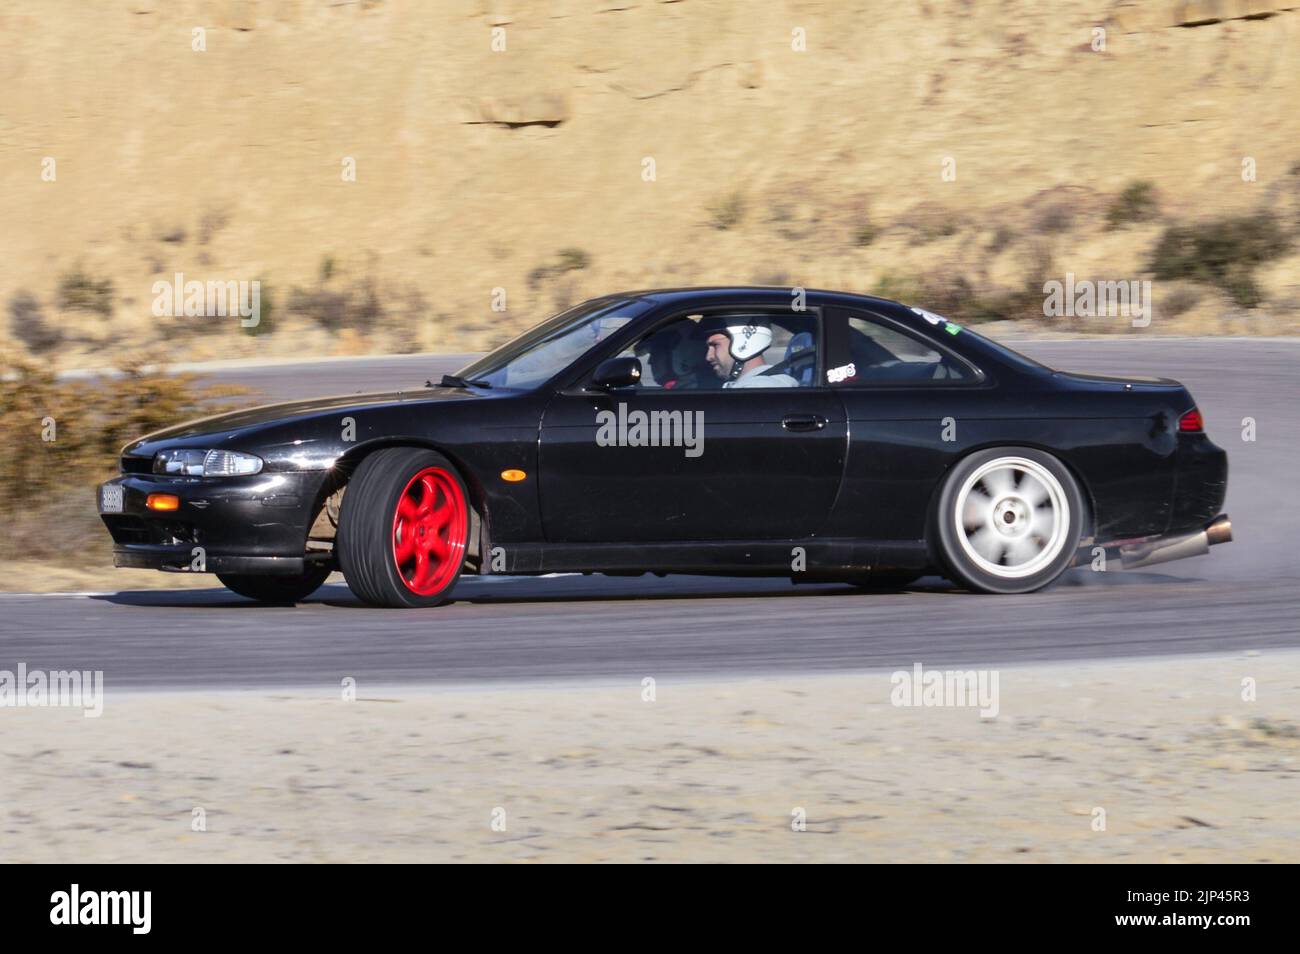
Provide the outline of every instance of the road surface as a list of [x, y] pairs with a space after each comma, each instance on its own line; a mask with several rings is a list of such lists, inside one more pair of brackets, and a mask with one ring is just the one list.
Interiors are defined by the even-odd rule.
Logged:
[[[118, 688], [298, 686], [334, 691], [347, 675], [367, 684], [608, 681], [844, 671], [905, 666], [998, 665], [1034, 661], [1300, 648], [1300, 568], [1296, 473], [1300, 467], [1300, 341], [1235, 339], [1020, 341], [1017, 348], [1061, 369], [1170, 376], [1188, 384], [1206, 416], [1208, 432], [1230, 455], [1229, 511], [1237, 540], [1198, 558], [1133, 572], [1074, 570], [1050, 591], [1027, 596], [996, 597], [961, 594], [940, 579], [925, 579], [902, 593], [862, 594], [844, 586], [688, 577], [614, 579], [579, 577], [465, 579], [452, 606], [416, 611], [373, 610], [355, 602], [340, 579], [299, 607], [260, 607], [220, 589], [118, 592], [92, 595], [0, 596], [0, 668], [104, 670], [106, 684]], [[463, 364], [463, 357], [399, 356], [222, 370], [219, 378], [260, 388], [273, 399], [412, 385]], [[1244, 418], [1255, 420], [1256, 441], [1242, 440]]]

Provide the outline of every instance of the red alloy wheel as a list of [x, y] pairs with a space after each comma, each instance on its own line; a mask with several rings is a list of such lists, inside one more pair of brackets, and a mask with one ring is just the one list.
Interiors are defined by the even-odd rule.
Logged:
[[468, 506], [458, 483], [448, 471], [440, 467], [429, 467], [416, 474], [406, 485], [398, 499], [393, 521], [392, 552], [398, 572], [408, 589], [422, 597], [439, 593], [454, 578], [462, 562], [468, 534]]

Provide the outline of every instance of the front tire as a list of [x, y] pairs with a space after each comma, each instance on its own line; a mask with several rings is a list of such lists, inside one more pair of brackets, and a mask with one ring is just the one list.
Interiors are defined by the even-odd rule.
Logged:
[[364, 458], [350, 481], [342, 502], [336, 546], [342, 571], [352, 592], [366, 604], [389, 607], [426, 607], [445, 603], [463, 568], [468, 540], [470, 503], [465, 485], [454, 466], [443, 455], [421, 448], [402, 447], [380, 450]]
[[331, 573], [330, 566], [310, 566], [300, 575], [253, 575], [217, 573], [218, 580], [234, 593], [260, 602], [290, 604], [298, 602], [317, 590]]
[[1046, 586], [1058, 578], [1072, 562], [1084, 527], [1085, 503], [1077, 482], [1060, 460], [1044, 452], [1027, 448], [1005, 447], [976, 452], [958, 463], [946, 480], [938, 502], [935, 522], [939, 555], [955, 581], [977, 592], [1007, 594], [1031, 592]]

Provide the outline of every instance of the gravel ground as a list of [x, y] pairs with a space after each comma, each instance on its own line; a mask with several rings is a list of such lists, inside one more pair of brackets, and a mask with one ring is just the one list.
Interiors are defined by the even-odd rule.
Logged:
[[[354, 701], [343, 701], [343, 689], [316, 692], [114, 693], [110, 684], [100, 719], [69, 709], [5, 709], [0, 792], [8, 861], [937, 861], [1294, 862], [1300, 859], [1300, 651], [1009, 668], [998, 671], [998, 715], [986, 720], [975, 707], [893, 707], [890, 673], [655, 684], [655, 701], [643, 701], [643, 684], [390, 690], [360, 684]], [[1255, 679], [1258, 701], [1242, 701], [1242, 680]], [[806, 814], [805, 831], [793, 830], [798, 808]], [[196, 809], [202, 809], [206, 831], [194, 831]]]

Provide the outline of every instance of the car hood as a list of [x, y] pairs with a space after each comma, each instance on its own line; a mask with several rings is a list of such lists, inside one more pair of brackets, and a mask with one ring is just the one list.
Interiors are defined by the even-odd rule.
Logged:
[[217, 443], [229, 441], [265, 425], [282, 423], [327, 413], [335, 413], [401, 405], [437, 403], [480, 399], [481, 395], [472, 391], [455, 388], [424, 388], [419, 390], [343, 395], [266, 405], [230, 412], [189, 421], [148, 434], [127, 445], [122, 452], [124, 456], [151, 456], [159, 450], [189, 442], [191, 438], [201, 437]]

